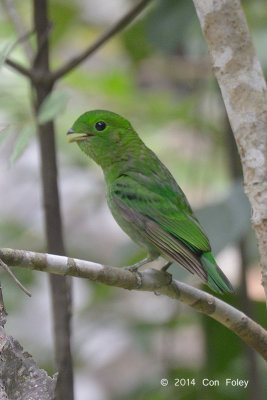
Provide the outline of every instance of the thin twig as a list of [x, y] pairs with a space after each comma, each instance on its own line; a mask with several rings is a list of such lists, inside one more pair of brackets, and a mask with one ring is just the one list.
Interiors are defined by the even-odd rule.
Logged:
[[24, 67], [18, 63], [8, 58], [5, 60], [5, 64], [11, 67], [18, 72], [24, 76], [28, 77], [28, 78], [32, 79], [33, 77], [32, 71]]
[[22, 250], [6, 249], [0, 249], [0, 257], [9, 265], [14, 265], [29, 269], [52, 273], [52, 274], [67, 275], [85, 278], [108, 285], [122, 288], [130, 290], [138, 290], [156, 292], [180, 301], [216, 320], [238, 335], [242, 340], [248, 344], [262, 356], [267, 361], [267, 331], [262, 327], [242, 312], [232, 306], [210, 294], [181, 282], [175, 280], [171, 280], [170, 274], [151, 269], [146, 270], [137, 274], [131, 272], [124, 269], [103, 265], [87, 261], [49, 254], [31, 252]]
[[16, 277], [12, 272], [8, 266], [0, 259], [0, 265], [10, 276], [15, 282], [22, 291], [30, 297], [32, 296], [31, 294], [22, 284]]
[[34, 29], [32, 29], [26, 32], [22, 35], [18, 37], [18, 38], [12, 46], [10, 50], [9, 49], [9, 53], [8, 55], [12, 52], [17, 45], [26, 41], [27, 41], [28, 38], [34, 33]]
[[7, 13], [11, 21], [12, 22], [18, 37], [20, 38], [24, 37], [25, 39], [21, 42], [23, 46], [25, 55], [30, 63], [32, 63], [31, 62], [33, 58], [33, 51], [30, 43], [28, 39], [29, 36], [25, 33], [25, 28], [24, 28], [22, 20], [19, 15], [17, 11], [16, 6], [13, 0], [2, 0], [3, 3], [5, 7]]
[[9, 56], [17, 46], [19, 44], [24, 42], [22, 41], [28, 40], [26, 39], [34, 33], [34, 30], [32, 30], [27, 32], [23, 35], [24, 36], [19, 37], [10, 47], [6, 55], [6, 58], [10, 57]]
[[27, 32], [22, 36], [18, 38], [10, 48], [6, 56], [5, 60], [5, 64], [6, 64], [10, 66], [17, 71], [25, 76], [29, 77], [31, 80], [33, 76], [33, 74], [31, 70], [26, 68], [14, 61], [7, 57], [9, 57], [9, 56], [17, 45], [22, 42], [26, 40], [34, 31], [35, 30], [30, 30], [32, 31]]
[[112, 37], [128, 25], [152, 0], [141, 0], [117, 22], [103, 33], [101, 34], [97, 40], [84, 51], [79, 55], [75, 57], [69, 61], [64, 65], [54, 72], [52, 74], [52, 80], [55, 81], [59, 79], [68, 73], [76, 67], [99, 48]]

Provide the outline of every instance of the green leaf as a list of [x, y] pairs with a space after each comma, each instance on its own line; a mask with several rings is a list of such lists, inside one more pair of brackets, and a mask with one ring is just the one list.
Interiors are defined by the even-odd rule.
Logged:
[[11, 165], [13, 165], [23, 153], [29, 142], [30, 137], [32, 136], [35, 130], [34, 126], [31, 124], [29, 124], [24, 126], [24, 127], [19, 134], [17, 139], [14, 145], [9, 161]]
[[137, 63], [150, 56], [153, 51], [152, 47], [147, 39], [145, 29], [146, 31], [146, 21], [143, 19], [141, 19], [124, 31], [121, 37], [124, 44], [126, 50], [131, 58], [133, 62]]
[[13, 40], [9, 40], [9, 41], [5, 43], [5, 44], [0, 51], [0, 68], [1, 68], [9, 54], [9, 53], [12, 48], [14, 44], [14, 42]]
[[38, 121], [41, 125], [42, 124], [46, 123], [52, 120], [56, 117], [62, 112], [63, 112], [66, 106], [68, 97], [66, 92], [62, 90], [60, 91], [54, 91], [51, 95], [47, 96], [41, 105], [40, 108], [38, 115]]

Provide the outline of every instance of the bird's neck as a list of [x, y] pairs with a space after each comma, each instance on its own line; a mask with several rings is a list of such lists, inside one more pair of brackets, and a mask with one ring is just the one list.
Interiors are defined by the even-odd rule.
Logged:
[[106, 182], [111, 183], [120, 176], [127, 173], [129, 171], [136, 169], [137, 164], [141, 164], [147, 151], [146, 147], [139, 137], [136, 137], [129, 146], [129, 141], [125, 146], [121, 146], [120, 151], [115, 153], [112, 159], [106, 159], [102, 158], [101, 162], [101, 166], [103, 170]]
[[106, 183], [111, 183], [115, 181], [118, 177], [124, 174], [126, 174], [130, 167], [129, 164], [131, 164], [131, 162], [128, 158], [127, 162], [126, 160], [117, 160], [115, 159], [110, 165], [102, 169], [104, 170], [103, 171]]
[[119, 176], [123, 175], [127, 175], [127, 173], [131, 171], [142, 170], [144, 169], [142, 165], [145, 161], [145, 154], [142, 147], [145, 146], [142, 142], [143, 146], [139, 146], [138, 151], [127, 151], [128, 149], [120, 153], [119, 157], [114, 157], [111, 163], [103, 168], [102, 166], [106, 182], [109, 183], [114, 182]]

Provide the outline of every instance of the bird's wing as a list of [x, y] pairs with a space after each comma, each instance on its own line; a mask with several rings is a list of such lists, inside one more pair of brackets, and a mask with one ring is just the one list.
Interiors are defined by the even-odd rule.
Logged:
[[164, 198], [157, 193], [152, 192], [142, 185], [126, 175], [116, 180], [109, 188], [111, 198], [118, 208], [122, 216], [128, 221], [135, 225], [146, 238], [166, 255], [175, 260], [192, 273], [196, 273], [202, 280], [207, 281], [207, 275], [199, 259], [198, 255], [203, 252], [210, 250], [209, 242], [205, 235], [192, 218], [181, 211], [169, 200]]
[[180, 202], [175, 197], [159, 192], [153, 191], [144, 184], [139, 182], [131, 177], [124, 175], [116, 180], [111, 186], [112, 196], [114, 199], [118, 199], [134, 211], [142, 215], [147, 217], [155, 222], [164, 230], [168, 232], [181, 241], [192, 250], [196, 254], [210, 251], [210, 245], [208, 239], [195, 216], [179, 206]]
[[158, 206], [156, 214], [159, 222], [168, 231], [186, 241], [188, 246], [193, 246], [196, 251], [210, 251], [210, 245], [208, 239], [199, 222], [194, 214], [188, 201], [184, 193], [167, 168], [157, 159], [156, 167], [151, 170], [149, 174], [145, 174], [139, 171], [131, 170], [126, 173], [125, 178], [132, 178], [135, 183], [148, 190], [151, 196], [154, 194], [155, 198], [159, 195], [158, 199], [161, 206], [161, 212], [158, 212]]

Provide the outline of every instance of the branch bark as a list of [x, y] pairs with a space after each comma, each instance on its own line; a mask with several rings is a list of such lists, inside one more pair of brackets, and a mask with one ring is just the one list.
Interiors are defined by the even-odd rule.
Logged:
[[[250, 300], [248, 294], [248, 290], [246, 277], [249, 264], [249, 259], [247, 249], [248, 237], [248, 233], [244, 232], [237, 244], [237, 248], [240, 256], [241, 272], [241, 279], [238, 296], [239, 300], [238, 301], [243, 311], [253, 319], [256, 316], [254, 304]], [[250, 382], [248, 389], [248, 398], [253, 398], [253, 400], [264, 400], [264, 394], [263, 385], [259, 365], [256, 354], [251, 347], [244, 345], [244, 360], [246, 364], [247, 372], [247, 376]], [[227, 155], [231, 174], [233, 180], [240, 180], [242, 176], [242, 168], [240, 158], [238, 154], [235, 140], [225, 111], [225, 122], [226, 144], [228, 147]]]
[[49, 254], [37, 253], [22, 250], [4, 249], [0, 249], [0, 258], [9, 266], [18, 266], [29, 269], [52, 273], [52, 274], [67, 275], [89, 279], [95, 282], [100, 282], [107, 285], [118, 287], [130, 290], [139, 290], [156, 292], [178, 300], [207, 315], [224, 325], [235, 333], [245, 342], [261, 355], [267, 361], [267, 331], [262, 327], [242, 312], [221, 300], [205, 292], [180, 282], [171, 279], [171, 275], [165, 272], [149, 269], [141, 273], [132, 273], [124, 269], [99, 264], [82, 260]]
[[55, 400], [55, 392], [56, 378], [48, 376], [46, 372], [38, 367], [30, 354], [24, 351], [20, 344], [10, 336], [7, 335], [1, 326], [0, 331], [0, 400], [17, 399], [30, 400], [34, 399], [43, 400]]
[[207, 42], [212, 61], [214, 72], [218, 81], [236, 142], [241, 159], [244, 178], [244, 188], [252, 207], [252, 224], [256, 233], [262, 270], [262, 282], [267, 297], [267, 242], [266, 238], [267, 226], [267, 209], [266, 205], [267, 195], [267, 165], [266, 161], [267, 149], [267, 97], [266, 84], [260, 64], [255, 52], [245, 16], [239, 0], [224, 0], [219, 2], [215, 0], [194, 0], [195, 5], [204, 35]]
[[7, 334], [4, 328], [6, 321], [7, 313], [5, 309], [2, 294], [1, 285], [0, 288], [0, 400], [18, 399], [29, 400], [35, 399], [42, 400], [55, 400], [55, 393], [56, 377], [50, 378], [45, 371], [39, 368], [29, 353], [23, 351], [23, 349], [17, 341]]
[[[31, 400], [31, 399], [46, 400], [55, 400], [55, 393], [56, 377], [50, 378], [45, 371], [39, 368], [29, 353], [23, 351], [23, 349], [17, 341], [7, 334], [4, 328], [6, 321], [7, 313], [4, 306], [1, 285], [0, 286], [0, 400], [18, 399]], [[2, 260], [0, 258], [0, 263], [4, 264]]]
[[69, 61], [63, 66], [56, 71], [51, 74], [51, 78], [53, 82], [61, 78], [71, 71], [97, 50], [105, 43], [128, 25], [152, 0], [141, 0], [120, 19], [104, 33], [100, 35], [98, 39], [91, 45], [80, 54]]
[[[0, 327], [4, 327], [4, 326], [6, 322], [7, 312], [6, 312], [3, 299], [2, 290], [1, 281], [0, 283]], [[1, 400], [1, 396], [0, 398]]]

